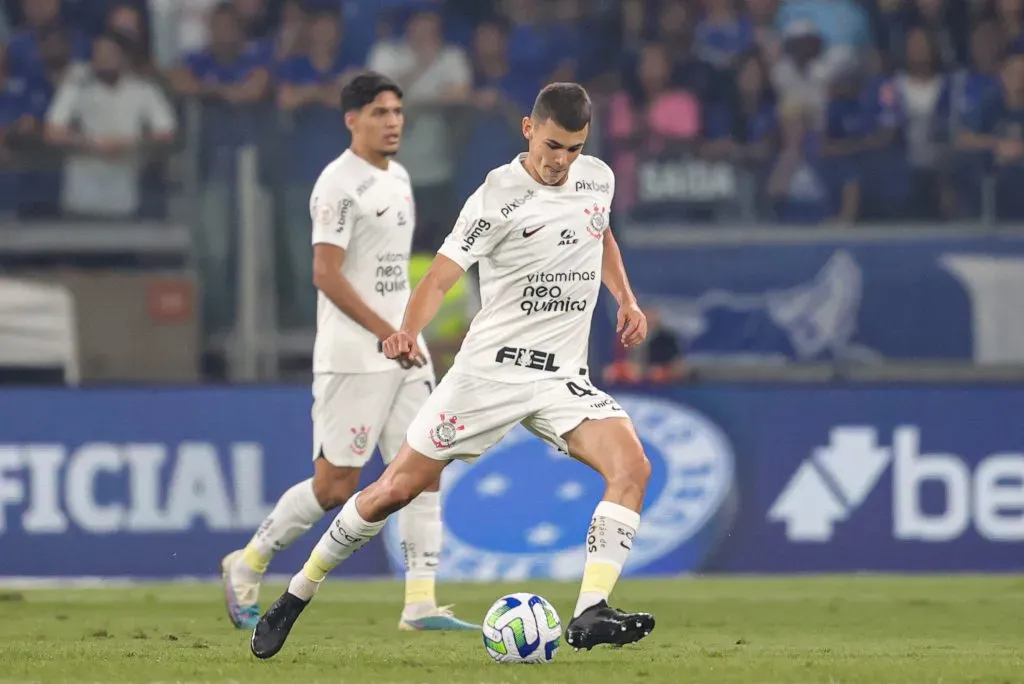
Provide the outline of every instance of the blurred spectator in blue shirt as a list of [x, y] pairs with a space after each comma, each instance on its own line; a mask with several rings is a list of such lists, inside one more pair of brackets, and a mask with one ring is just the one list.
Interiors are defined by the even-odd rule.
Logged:
[[776, 132], [776, 105], [774, 93], [768, 80], [767, 67], [759, 51], [746, 54], [737, 67], [736, 94], [734, 101], [716, 105], [705, 110], [703, 124], [703, 136], [707, 142], [703, 148], [704, 154], [712, 158], [730, 159], [756, 168], [768, 160]]
[[824, 159], [821, 154], [821, 136], [816, 127], [817, 112], [801, 98], [797, 97], [781, 102], [779, 110], [782, 144], [767, 182], [767, 192], [772, 201], [776, 217], [780, 222], [800, 224], [818, 224], [828, 221], [846, 225], [855, 221], [858, 215], [860, 202], [859, 174], [856, 166], [843, 158]]
[[479, 109], [490, 110], [499, 107], [510, 107], [519, 116], [525, 116], [531, 111], [538, 91], [537, 85], [519, 78], [512, 69], [508, 50], [507, 29], [499, 22], [482, 22], [476, 29], [473, 44], [473, 102]]
[[974, 27], [971, 37], [971, 65], [960, 69], [949, 76], [938, 108], [946, 120], [939, 125], [945, 124], [946, 131], [938, 131], [946, 141], [954, 141], [962, 126], [963, 122], [970, 114], [981, 106], [990, 93], [998, 89], [999, 85], [1000, 33], [994, 21], [982, 21]]
[[265, 99], [269, 88], [269, 76], [267, 65], [259, 51], [247, 45], [237, 11], [229, 3], [223, 3], [216, 8], [211, 17], [211, 39], [209, 48], [188, 56], [182, 66], [172, 72], [171, 83], [174, 90], [181, 96], [197, 96], [215, 103], [238, 105], [254, 104]]
[[749, 19], [741, 16], [737, 13], [733, 0], [704, 0], [705, 13], [695, 30], [693, 49], [695, 55], [704, 61], [716, 67], [724, 69], [733, 67], [740, 56], [754, 45], [753, 25]]
[[[13, 37], [7, 47], [8, 72], [12, 78], [25, 80], [29, 82], [45, 80], [46, 76], [40, 48], [40, 40], [45, 32], [61, 25], [60, 0], [23, 0], [23, 7], [27, 25]], [[70, 31], [73, 48], [73, 57], [87, 60], [90, 48], [87, 37], [76, 31]]]
[[289, 180], [303, 187], [303, 206], [307, 203], [309, 190], [324, 167], [348, 146], [349, 140], [340, 112], [341, 88], [360, 71], [357, 67], [346, 62], [342, 48], [342, 29], [337, 12], [321, 11], [311, 17], [308, 29], [307, 55], [294, 57], [282, 64], [279, 70], [278, 109], [292, 114], [292, 132], [289, 138], [288, 152], [291, 162]]
[[[996, 196], [998, 218], [1019, 220], [1024, 218], [1024, 194], [1020, 191], [1024, 183], [1024, 53], [1011, 53], [1004, 64], [1001, 75], [1001, 88], [991, 94], [984, 104], [965, 119], [966, 129], [958, 136], [958, 148], [966, 153], [981, 153], [983, 161], [991, 160], [997, 173]], [[979, 171], [985, 167], [980, 163], [975, 166]]]

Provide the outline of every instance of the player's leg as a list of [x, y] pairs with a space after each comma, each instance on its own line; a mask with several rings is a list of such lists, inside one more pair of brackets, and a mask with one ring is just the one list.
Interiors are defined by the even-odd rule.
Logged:
[[[396, 514], [406, 569], [405, 578], [405, 601], [398, 629], [410, 631], [419, 630], [476, 630], [480, 626], [460, 620], [453, 615], [449, 607], [438, 607], [436, 599], [436, 583], [443, 536], [443, 527], [439, 478]], [[391, 462], [405, 441], [406, 432], [433, 389], [434, 369], [428, 365], [409, 374], [396, 396], [395, 402], [381, 435], [380, 443], [381, 453], [386, 464]]]
[[640, 522], [640, 513], [651, 467], [631, 422], [619, 405], [607, 395], [586, 382], [566, 382], [568, 394], [561, 396], [562, 388], [554, 387], [544, 392], [543, 408], [524, 424], [538, 435], [598, 472], [605, 481], [605, 493], [596, 508], [587, 532], [586, 545], [587, 553], [580, 593], [567, 633], [567, 642], [577, 648], [590, 648], [600, 643], [624, 644], [641, 639], [654, 628], [654, 618], [647, 613], [628, 613], [609, 607], [607, 602], [627, 560]]
[[294, 624], [328, 574], [380, 532], [388, 516], [402, 509], [439, 478], [445, 466], [454, 458], [474, 458], [498, 441], [520, 420], [523, 408], [533, 393], [530, 386], [507, 387], [449, 373], [428, 398], [407, 430], [406, 439], [398, 454], [377, 480], [351, 498], [343, 507], [326, 534], [321, 538], [300, 572], [293, 577], [287, 590], [259, 620], [251, 639], [251, 650], [258, 658], [270, 658], [282, 649]]
[[275, 554], [289, 546], [329, 511], [341, 505], [351, 497], [357, 487], [361, 468], [373, 453], [379, 432], [401, 381], [401, 371], [369, 374], [323, 374], [315, 377], [313, 389], [314, 476], [287, 489], [245, 548], [228, 554], [221, 562], [228, 617], [237, 628], [253, 629], [259, 619], [258, 596], [262, 578]]

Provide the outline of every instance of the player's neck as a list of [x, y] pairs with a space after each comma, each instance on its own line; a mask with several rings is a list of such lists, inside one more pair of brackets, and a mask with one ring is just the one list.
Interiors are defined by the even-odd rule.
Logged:
[[370, 151], [357, 144], [353, 141], [350, 149], [354, 154], [370, 164], [385, 171], [389, 168], [390, 159], [388, 156]]

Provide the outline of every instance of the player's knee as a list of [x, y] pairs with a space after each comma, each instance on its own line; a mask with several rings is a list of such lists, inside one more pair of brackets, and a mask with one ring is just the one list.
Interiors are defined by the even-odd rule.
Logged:
[[645, 492], [651, 473], [651, 463], [641, 448], [623, 450], [615, 460], [615, 466], [608, 474], [608, 485], [616, 490], [624, 492], [630, 492], [641, 495]]
[[358, 485], [360, 469], [333, 466], [324, 459], [318, 459], [313, 478], [313, 488], [314, 494], [319, 504], [325, 511], [334, 509], [344, 504], [354, 493]]

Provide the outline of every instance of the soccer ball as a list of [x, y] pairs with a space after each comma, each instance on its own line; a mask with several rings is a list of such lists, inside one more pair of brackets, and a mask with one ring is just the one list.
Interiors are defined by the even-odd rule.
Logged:
[[542, 597], [528, 593], [516, 593], [499, 598], [487, 612], [482, 629], [484, 646], [491, 657], [499, 663], [546, 663], [554, 659], [561, 640], [561, 621], [555, 609]]

